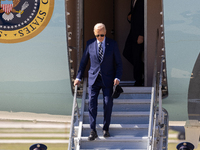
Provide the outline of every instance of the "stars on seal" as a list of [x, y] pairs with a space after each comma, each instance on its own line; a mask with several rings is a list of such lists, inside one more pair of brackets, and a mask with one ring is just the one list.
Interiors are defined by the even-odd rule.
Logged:
[[[10, 15], [11, 14], [11, 12], [14, 17], [6, 16], [4, 10], [7, 10], [3, 8], [2, 7], [0, 14], [0, 30], [1, 34], [0, 43], [19, 43], [31, 39], [41, 33], [46, 27], [50, 21], [52, 17], [55, 4], [55, 0], [0, 0], [0, 3], [1, 1], [3, 6], [3, 1], [9, 2], [9, 3], [13, 2], [13, 7], [9, 6]], [[20, 1], [17, 7], [14, 7], [16, 1]], [[5, 7], [9, 7], [8, 6], [5, 2]], [[43, 147], [40, 143], [40, 148]], [[37, 143], [35, 146], [37, 147]]]

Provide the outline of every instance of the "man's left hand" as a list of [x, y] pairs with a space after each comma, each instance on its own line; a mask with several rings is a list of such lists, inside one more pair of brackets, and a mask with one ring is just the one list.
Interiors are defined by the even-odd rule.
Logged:
[[138, 44], [142, 44], [144, 41], [144, 37], [140, 35], [139, 34], [137, 42]]
[[114, 81], [114, 85], [117, 85], [121, 82], [119, 80], [115, 79]]

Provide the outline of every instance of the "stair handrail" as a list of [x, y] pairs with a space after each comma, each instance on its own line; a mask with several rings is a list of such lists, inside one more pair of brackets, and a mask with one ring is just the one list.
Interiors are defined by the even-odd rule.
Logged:
[[[163, 72], [163, 68], [165, 60], [165, 58], [163, 54], [161, 57], [161, 63], [160, 70], [158, 73], [157, 64], [157, 60], [155, 60], [154, 69], [153, 83], [151, 99], [150, 114], [149, 124], [148, 137], [148, 150], [152, 150], [156, 149], [153, 147], [155, 146], [154, 143], [156, 132], [156, 121], [158, 118], [158, 122], [159, 128], [158, 126], [159, 134], [161, 134], [163, 133], [159, 130], [162, 128], [163, 124], [163, 116], [162, 99], [162, 90]], [[164, 135], [160, 135], [160, 137], [159, 141], [160, 141], [158, 146], [159, 148], [163, 147], [163, 142], [162, 144], [163, 138], [162, 140], [163, 136]], [[158, 116], [157, 118], [156, 113], [158, 110]], [[158, 107], [156, 106], [159, 105]]]
[[158, 113], [158, 133], [159, 139], [157, 140], [159, 140], [157, 148], [158, 147], [160, 149], [162, 148], [163, 150], [163, 133], [162, 129], [164, 126], [164, 118], [163, 114], [162, 101], [162, 89], [163, 73], [164, 59], [164, 55], [162, 55], [161, 58], [161, 64], [160, 68], [159, 77], [158, 82], [159, 80], [157, 87], [158, 85], [158, 111], [157, 109]]
[[160, 73], [159, 82], [159, 110], [158, 121], [161, 125], [162, 119], [162, 88], [163, 74], [164, 59], [164, 55], [162, 55], [161, 58], [161, 64], [160, 71], [159, 75]]
[[159, 33], [159, 29], [157, 29], [156, 42], [155, 56], [154, 63], [154, 69], [153, 76], [152, 89], [151, 98], [150, 115], [149, 120], [148, 137], [148, 145], [147, 149], [149, 150], [153, 150], [154, 148], [155, 131], [156, 117], [156, 112], [155, 114], [156, 110], [155, 111], [157, 103], [158, 102], [157, 98], [158, 92], [158, 67], [157, 63], [158, 63], [157, 57], [158, 53], [158, 45]]
[[83, 115], [84, 117], [83, 113], [84, 115], [85, 104], [84, 106], [87, 94], [87, 78], [84, 78], [83, 87], [82, 101], [81, 108], [81, 115], [79, 119], [79, 125], [77, 135], [77, 139], [78, 137], [76, 144], [76, 150], [80, 150], [80, 143], [82, 131], [83, 127], [82, 129], [83, 123]]
[[78, 122], [79, 121], [79, 117], [80, 117], [78, 104], [77, 99], [77, 84], [75, 87], [73, 101], [72, 113], [71, 120], [71, 125], [69, 139], [68, 150], [70, 150], [74, 149], [75, 144], [74, 143], [74, 139], [73, 137], [75, 133], [74, 122], [75, 114], [76, 112], [77, 118]]
[[149, 120], [148, 136], [148, 148], [146, 149], [151, 150], [155, 149], [154, 148], [154, 142], [155, 128], [156, 118], [155, 111], [155, 107], [157, 99], [157, 82], [156, 84], [157, 78], [157, 62], [155, 59], [154, 68], [153, 83], [151, 97], [150, 115]]
[[[82, 128], [83, 119], [84, 109], [84, 105], [87, 93], [87, 78], [84, 78], [83, 83], [83, 92], [82, 97], [81, 108], [78, 107], [77, 95], [77, 91], [78, 89], [77, 85], [75, 86], [73, 102], [72, 113], [71, 123], [69, 139], [68, 150], [72, 150], [72, 149], [76, 150], [80, 148], [78, 146], [77, 148], [77, 142], [79, 142], [78, 140], [76, 143], [75, 144], [74, 138], [77, 137], [79, 138], [77, 139], [80, 140], [81, 132], [82, 134], [82, 130], [81, 126]], [[77, 133], [75, 133], [75, 127], [74, 122], [77, 121], [76, 123], [79, 128]], [[77, 118], [75, 121], [75, 113]], [[80, 113], [79, 111], [81, 111], [81, 115]]]

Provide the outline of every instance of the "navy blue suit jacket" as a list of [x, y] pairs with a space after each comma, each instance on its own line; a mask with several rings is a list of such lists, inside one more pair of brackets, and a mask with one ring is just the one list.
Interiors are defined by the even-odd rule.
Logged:
[[94, 84], [97, 77], [99, 73], [99, 71], [101, 71], [103, 84], [107, 87], [111, 87], [113, 86], [113, 82], [115, 78], [121, 79], [122, 73], [122, 62], [120, 53], [118, 47], [117, 42], [111, 39], [106, 37], [105, 42], [105, 51], [103, 59], [101, 63], [99, 62], [98, 55], [97, 46], [97, 42], [96, 38], [92, 39], [88, 41], [83, 55], [81, 61], [77, 76], [77, 78], [81, 79], [83, 77], [85, 69], [89, 59], [90, 59], [90, 67], [88, 73], [88, 84], [89, 86]]

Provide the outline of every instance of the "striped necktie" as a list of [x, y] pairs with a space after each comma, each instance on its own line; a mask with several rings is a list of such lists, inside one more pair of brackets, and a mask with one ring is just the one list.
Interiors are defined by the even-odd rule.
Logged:
[[[99, 57], [99, 62], [101, 63], [103, 59], [103, 53], [102, 42], [100, 42], [99, 45], [99, 55], [98, 59]], [[99, 71], [99, 75], [101, 76], [101, 71]]]
[[103, 53], [102, 42], [100, 42], [99, 45], [99, 62], [102, 62], [103, 58]]

